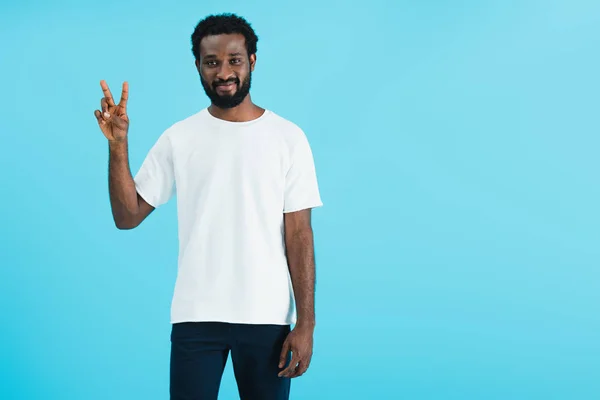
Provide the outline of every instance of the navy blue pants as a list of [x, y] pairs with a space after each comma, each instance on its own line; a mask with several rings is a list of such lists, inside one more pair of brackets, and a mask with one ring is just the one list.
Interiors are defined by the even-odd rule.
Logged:
[[290, 378], [279, 378], [279, 358], [283, 343], [290, 330], [289, 325], [266, 325], [232, 324], [216, 322], [187, 322], [173, 324], [171, 336], [170, 383], [170, 400], [217, 400], [222, 376], [227, 359], [230, 354], [241, 400], [289, 400]]

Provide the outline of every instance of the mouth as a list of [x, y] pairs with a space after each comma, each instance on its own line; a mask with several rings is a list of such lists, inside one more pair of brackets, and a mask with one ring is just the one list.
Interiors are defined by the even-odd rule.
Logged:
[[228, 82], [226, 83], [221, 83], [216, 85], [215, 89], [218, 93], [223, 94], [225, 94], [233, 91], [236, 87], [237, 86], [235, 82]]

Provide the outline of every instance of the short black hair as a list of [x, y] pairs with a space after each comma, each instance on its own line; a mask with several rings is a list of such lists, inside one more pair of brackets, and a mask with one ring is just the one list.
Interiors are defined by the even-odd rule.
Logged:
[[248, 55], [248, 57], [257, 52], [257, 47], [258, 37], [248, 21], [238, 15], [231, 13], [221, 13], [223, 14], [209, 15], [197, 24], [191, 37], [192, 47], [192, 52], [196, 60], [200, 60], [200, 43], [203, 38], [207, 36], [225, 34], [242, 34], [245, 38], [245, 43]]

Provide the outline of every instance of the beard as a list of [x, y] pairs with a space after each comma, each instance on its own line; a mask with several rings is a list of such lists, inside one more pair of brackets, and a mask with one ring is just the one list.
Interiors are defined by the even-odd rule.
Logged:
[[[211, 84], [204, 80], [200, 74], [200, 79], [205, 92], [214, 106], [224, 109], [234, 108], [240, 104], [246, 97], [250, 91], [251, 83], [251, 73], [250, 71], [244, 80], [241, 84], [239, 78], [232, 78], [225, 81], [219, 80], [215, 81]], [[227, 83], [235, 83], [236, 89], [232, 95], [219, 95], [216, 90], [217, 85]]]

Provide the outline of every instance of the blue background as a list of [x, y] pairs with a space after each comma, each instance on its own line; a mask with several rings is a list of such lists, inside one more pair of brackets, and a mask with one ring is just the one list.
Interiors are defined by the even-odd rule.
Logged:
[[[107, 145], [93, 115], [102, 95], [99, 79], [106, 79], [117, 97], [123, 80], [130, 81], [130, 151], [132, 171], [137, 171], [147, 151], [166, 127], [208, 105], [193, 63], [188, 39], [196, 23], [208, 13], [234, 11], [248, 18], [260, 36], [252, 99], [304, 127], [313, 148], [325, 207], [314, 212], [318, 272], [315, 353], [310, 372], [293, 383], [293, 399], [600, 399], [600, 186], [599, 181], [600, 3], [595, 1], [369, 1], [352, 4], [341, 1], [268, 2], [264, 1], [179, 2], [113, 1], [38, 1], [4, 2], [0, 9], [0, 114], [2, 184], [0, 296], [0, 399], [120, 400], [168, 398], [169, 310], [176, 270], [177, 242], [175, 201], [156, 212], [136, 231], [118, 231], [112, 223], [107, 188]], [[236, 398], [235, 381], [228, 363], [220, 398]]]

